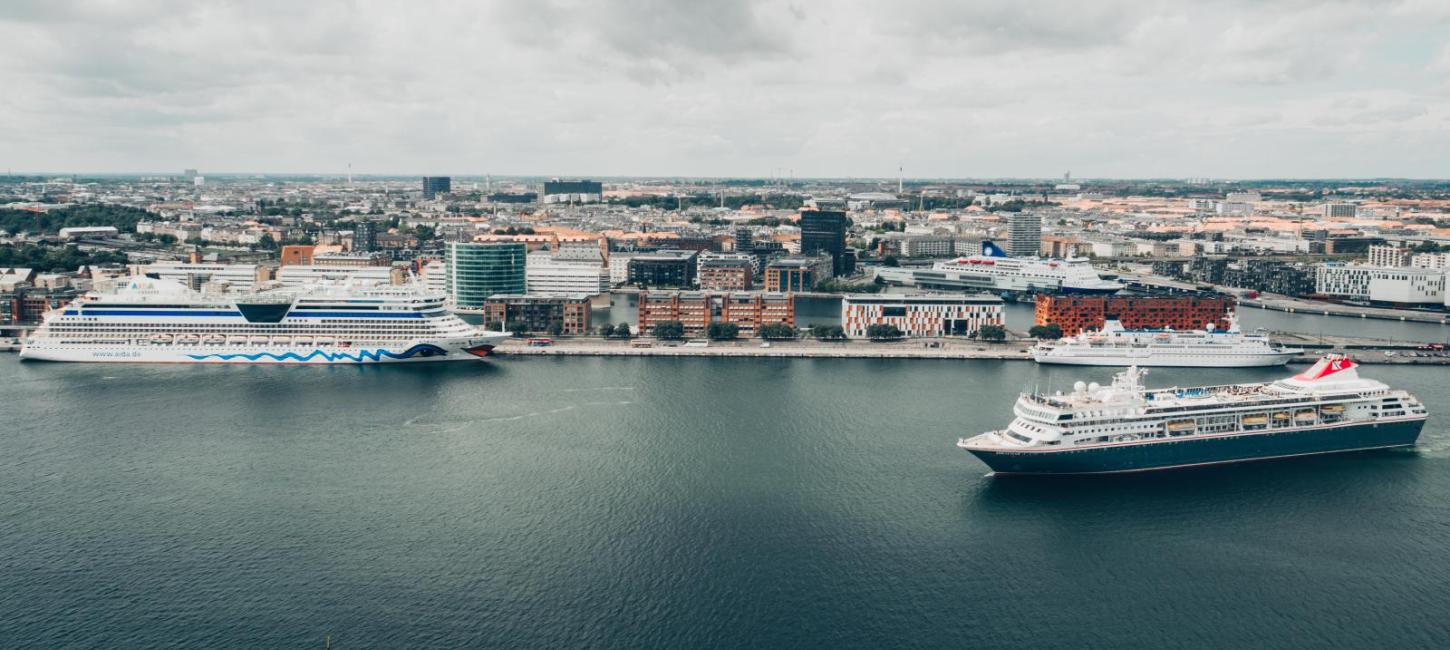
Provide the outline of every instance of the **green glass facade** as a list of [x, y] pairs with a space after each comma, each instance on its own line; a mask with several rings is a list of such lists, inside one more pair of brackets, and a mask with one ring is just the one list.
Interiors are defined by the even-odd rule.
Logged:
[[523, 294], [526, 290], [526, 267], [527, 247], [520, 243], [466, 243], [448, 243], [446, 259], [446, 290], [456, 307], [467, 309], [482, 309], [486, 300], [494, 294]]

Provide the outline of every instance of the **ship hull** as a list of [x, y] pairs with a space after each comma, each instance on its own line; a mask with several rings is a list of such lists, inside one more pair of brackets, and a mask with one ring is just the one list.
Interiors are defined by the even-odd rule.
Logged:
[[1268, 367], [1285, 365], [1297, 356], [1297, 352], [1240, 354], [1203, 352], [1192, 354], [1157, 353], [1139, 356], [1121, 354], [1113, 355], [1069, 355], [1040, 352], [1034, 352], [1034, 359], [1040, 364], [1125, 367], [1129, 366], [1150, 367]]
[[1125, 473], [1183, 468], [1207, 465], [1290, 458], [1304, 456], [1414, 446], [1425, 420], [1419, 419], [1325, 427], [1243, 433], [1160, 440], [1143, 443], [1121, 443], [1062, 450], [1022, 451], [967, 449], [971, 453], [990, 467], [996, 475], [1075, 475]]
[[487, 337], [465, 341], [432, 342], [415, 342], [407, 344], [362, 344], [346, 347], [285, 346], [263, 345], [252, 346], [162, 345], [140, 346], [97, 346], [61, 344], [27, 345], [21, 348], [20, 359], [30, 361], [97, 363], [188, 363], [223, 364], [349, 365], [397, 363], [429, 363], [459, 361], [475, 361], [489, 354], [503, 337]]

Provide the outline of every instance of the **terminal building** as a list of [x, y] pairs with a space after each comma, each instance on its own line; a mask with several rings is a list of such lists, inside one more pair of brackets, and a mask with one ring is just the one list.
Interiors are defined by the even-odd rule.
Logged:
[[1341, 300], [1409, 307], [1430, 306], [1443, 307], [1447, 302], [1446, 269], [1405, 267], [1383, 267], [1353, 264], [1325, 263], [1316, 268], [1315, 293], [1323, 297]]
[[847, 337], [865, 337], [869, 326], [878, 324], [893, 325], [910, 337], [973, 336], [984, 326], [1003, 324], [1003, 300], [990, 294], [968, 295], [919, 295], [851, 294], [843, 297], [841, 319]]
[[795, 327], [794, 297], [783, 294], [687, 292], [647, 292], [639, 295], [637, 327], [642, 334], [649, 334], [657, 323], [668, 321], [681, 322], [687, 336], [698, 336], [704, 334], [711, 323], [730, 323], [739, 326], [741, 337], [753, 337], [761, 325], [780, 324]]
[[1107, 319], [1117, 320], [1127, 329], [1154, 329], [1199, 330], [1211, 323], [1218, 329], [1228, 329], [1228, 316], [1234, 305], [1233, 299], [1224, 296], [1204, 297], [1113, 296], [1061, 295], [1038, 294], [1036, 301], [1035, 325], [1057, 324], [1065, 336], [1073, 336], [1083, 331], [1101, 329]]

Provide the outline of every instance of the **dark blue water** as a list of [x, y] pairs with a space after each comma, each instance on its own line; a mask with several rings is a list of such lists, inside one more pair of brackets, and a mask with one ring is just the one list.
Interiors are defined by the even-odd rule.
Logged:
[[[577, 647], [1447, 647], [1450, 636], [1450, 436], [1443, 411], [1450, 398], [1445, 369], [1375, 367], [1368, 372], [1421, 394], [1434, 412], [1420, 449], [1107, 479], [1037, 480], [987, 479], [984, 466], [952, 447], [958, 435], [1001, 425], [1021, 387], [1106, 379], [1108, 373], [1008, 362], [716, 359], [511, 359], [438, 366], [304, 368], [23, 364], [1, 356], [0, 451], [0, 643], [2, 648], [321, 648], [327, 634], [336, 648]], [[1268, 379], [1282, 370], [1155, 372], [1153, 385]]]

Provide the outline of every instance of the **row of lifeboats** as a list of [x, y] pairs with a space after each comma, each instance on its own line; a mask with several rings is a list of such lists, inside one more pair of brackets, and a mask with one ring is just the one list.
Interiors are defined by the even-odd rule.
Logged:
[[[1272, 418], [1277, 426], [1282, 426], [1292, 420], [1296, 423], [1313, 423], [1319, 419], [1319, 415], [1312, 409], [1304, 409], [1296, 412], [1292, 415], [1286, 412], [1273, 413]], [[1191, 431], [1196, 429], [1196, 422], [1191, 419], [1168, 421], [1165, 426], [1169, 432], [1176, 432]], [[1264, 426], [1268, 424], [1270, 416], [1261, 414], [1243, 416], [1240, 421], [1243, 426]], [[1320, 414], [1331, 418], [1342, 415], [1346, 409], [1343, 404], [1331, 404], [1320, 407]]]

